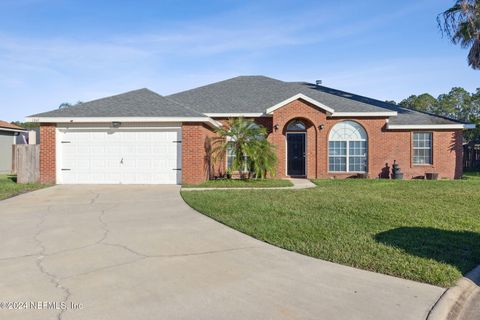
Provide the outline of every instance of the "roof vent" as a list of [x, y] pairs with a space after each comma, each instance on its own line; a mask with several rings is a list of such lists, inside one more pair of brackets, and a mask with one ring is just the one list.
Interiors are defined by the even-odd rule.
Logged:
[[322, 80], [316, 80], [316, 85], [318, 86], [322, 85]]

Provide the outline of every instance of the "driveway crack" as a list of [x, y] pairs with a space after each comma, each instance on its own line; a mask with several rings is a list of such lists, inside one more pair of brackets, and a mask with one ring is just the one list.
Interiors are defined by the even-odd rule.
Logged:
[[3, 261], [17, 259], [31, 257], [39, 256], [38, 255], [42, 253], [40, 252], [36, 252], [34, 253], [28, 254], [16, 256], [4, 257], [0, 258], [0, 261]]
[[[102, 244], [102, 242], [107, 238], [109, 231], [108, 226], [104, 220], [103, 221], [103, 216], [104, 216], [107, 210], [111, 210], [119, 205], [114, 205], [109, 208], [100, 211], [100, 215], [98, 216], [98, 220], [100, 223], [103, 233], [99, 239], [93, 243], [87, 244], [82, 246], [61, 250], [56, 251], [49, 253], [45, 253], [42, 255], [47, 256], [53, 256], [59, 254], [87, 248], [97, 245]], [[1, 262], [2, 258], [0, 258]]]
[[151, 256], [144, 254], [132, 249], [125, 245], [114, 243], [110, 243], [104, 242], [100, 244], [102, 244], [108, 246], [116, 247], [121, 248], [137, 256], [144, 258], [149, 258], [153, 256]]
[[151, 255], [147, 257], [154, 258], [162, 258], [179, 257], [196, 256], [207, 255], [226, 252], [236, 251], [250, 249], [258, 248], [260, 246], [245, 246], [247, 247], [230, 248], [217, 250], [213, 250], [200, 252], [186, 253], [182, 254], [162, 255]]
[[[42, 241], [41, 241], [39, 237], [42, 232], [42, 226], [47, 218], [47, 213], [51, 212], [52, 207], [48, 205], [47, 212], [42, 214], [39, 222], [36, 226], [37, 231], [34, 236], [34, 239], [38, 246], [41, 250], [38, 254], [36, 262], [36, 265], [40, 272], [45, 275], [54, 286], [64, 292], [64, 296], [61, 302], [66, 303], [70, 297], [71, 293], [69, 289], [61, 284], [59, 277], [52, 273], [48, 272], [45, 268], [43, 264], [44, 259], [46, 256], [45, 254], [46, 248]], [[66, 309], [62, 309], [57, 315], [57, 319], [61, 320], [64, 312], [66, 311]]]
[[138, 255], [139, 258], [129, 261], [106, 266], [92, 270], [67, 276], [60, 279], [62, 280], [90, 274], [100, 271], [107, 270], [139, 262], [147, 259], [156, 258], [172, 258], [176, 257], [197, 256], [214, 254], [218, 253], [258, 248], [260, 246], [253, 246], [234, 248], [225, 249], [208, 251], [193, 253], [178, 254], [168, 255], [147, 255], [134, 251], [127, 247], [122, 245], [114, 244], [102, 244], [107, 245], [118, 247], [119, 246], [128, 251]]
[[100, 195], [100, 193], [95, 193], [95, 195], [90, 201], [89, 205], [93, 205], [99, 197]]

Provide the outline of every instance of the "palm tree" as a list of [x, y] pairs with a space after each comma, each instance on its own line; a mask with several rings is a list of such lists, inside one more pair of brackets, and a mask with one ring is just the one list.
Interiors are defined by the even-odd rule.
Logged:
[[480, 0], [456, 0], [454, 6], [438, 15], [437, 20], [440, 30], [448, 36], [454, 44], [459, 44], [464, 48], [471, 47], [468, 56], [468, 64], [474, 69], [480, 69]]
[[251, 169], [255, 174], [255, 178], [265, 179], [268, 175], [275, 176], [276, 169], [277, 163], [277, 159], [274, 147], [266, 139], [256, 140], [256, 143], [252, 145], [247, 147], [248, 151], [247, 150], [248, 157], [251, 161]]
[[252, 171], [257, 178], [265, 178], [268, 173], [274, 176], [277, 162], [275, 151], [273, 146], [266, 140], [267, 132], [266, 128], [258, 125], [254, 121], [242, 118], [235, 118], [229, 120], [227, 125], [216, 130], [218, 137], [212, 139], [212, 152], [214, 161], [225, 158], [228, 149], [235, 155], [232, 162], [231, 169], [235, 171], [239, 171], [241, 178], [245, 178], [249, 177]]

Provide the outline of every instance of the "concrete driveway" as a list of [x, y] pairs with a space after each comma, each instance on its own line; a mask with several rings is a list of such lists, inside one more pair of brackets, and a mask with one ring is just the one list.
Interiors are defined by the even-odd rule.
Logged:
[[[355, 269], [311, 258], [276, 248], [237, 232], [194, 211], [184, 203], [179, 194], [179, 188], [174, 186], [55, 186], [0, 202], [0, 307], [0, 319], [142, 319], [208, 319], [349, 319], [424, 319], [443, 289], [436, 287]], [[14, 301], [21, 304], [4, 304]]]

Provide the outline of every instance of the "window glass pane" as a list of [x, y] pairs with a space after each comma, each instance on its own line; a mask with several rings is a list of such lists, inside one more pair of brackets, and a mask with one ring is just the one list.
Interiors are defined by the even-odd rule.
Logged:
[[227, 154], [226, 158], [227, 166], [228, 169], [231, 168], [235, 157], [235, 154], [233, 149], [231, 145], [228, 145], [227, 148]]
[[427, 139], [424, 143], [424, 146], [430, 148], [431, 148], [431, 138]]
[[432, 164], [432, 132], [415, 132], [413, 135], [413, 164]]
[[349, 171], [354, 172], [366, 172], [366, 157], [350, 157], [349, 160]]
[[352, 156], [365, 156], [366, 154], [366, 142], [364, 141], [350, 141], [349, 144], [349, 155]]
[[227, 157], [227, 168], [231, 168], [233, 164], [233, 157]]
[[344, 141], [330, 141], [329, 144], [329, 155], [334, 156], [345, 156], [346, 154], [346, 142]]
[[336, 172], [345, 172], [346, 170], [346, 157], [329, 157], [329, 171]]
[[301, 121], [297, 120], [293, 120], [295, 121], [290, 122], [287, 127], [287, 130], [292, 130], [296, 131], [301, 130], [305, 130], [306, 128], [305, 124]]

